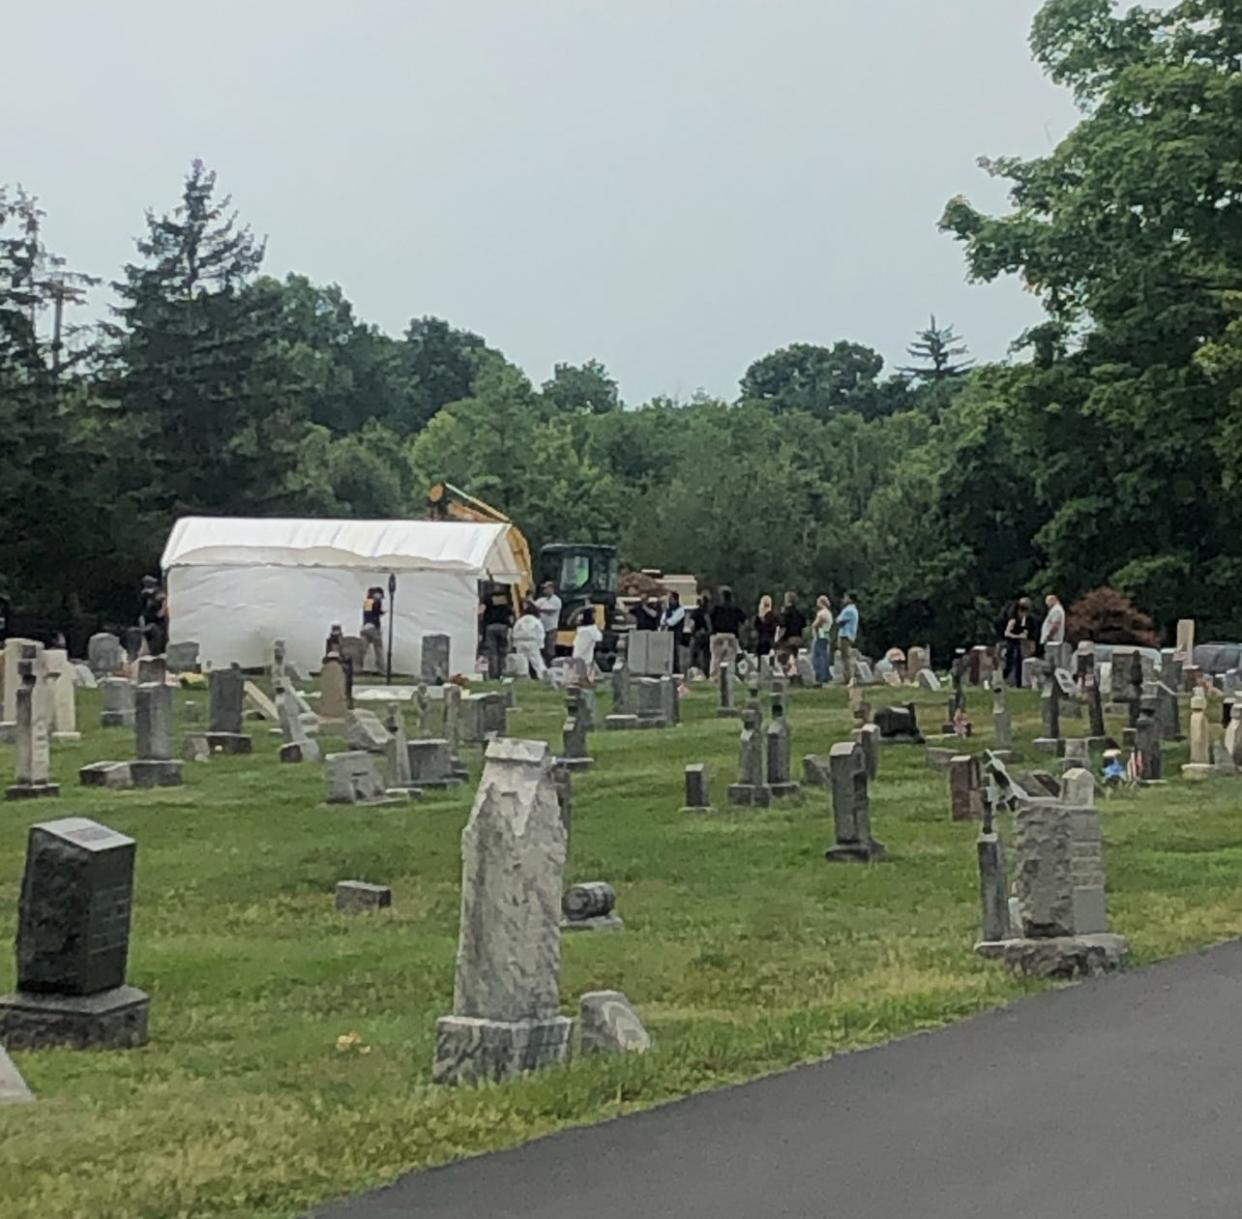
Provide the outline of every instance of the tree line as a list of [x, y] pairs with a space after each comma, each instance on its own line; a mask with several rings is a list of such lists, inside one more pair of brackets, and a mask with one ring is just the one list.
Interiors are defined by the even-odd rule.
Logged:
[[888, 375], [880, 354], [852, 339], [789, 346], [754, 360], [733, 397], [624, 404], [618, 385], [600, 363], [562, 364], [538, 386], [481, 336], [434, 317], [415, 317], [398, 338], [362, 321], [337, 286], [263, 275], [264, 244], [238, 218], [207, 167], [194, 163], [172, 211], [149, 213], [133, 259], [112, 285], [116, 307], [103, 325], [72, 325], [92, 281], [46, 249], [37, 201], [15, 188], [0, 194], [0, 578], [17, 608], [49, 616], [131, 615], [137, 575], [153, 569], [171, 522], [181, 514], [421, 516], [428, 485], [445, 478], [508, 511], [533, 541], [613, 541], [627, 564], [693, 572], [710, 588], [729, 582], [747, 602], [764, 592], [858, 592], [870, 646], [928, 642], [939, 649], [988, 637], [1004, 603], [1054, 589], [1067, 601], [1103, 585], [1129, 596], [1166, 633], [1179, 615], [1200, 618], [1200, 638], [1242, 636], [1233, 590], [1242, 571], [1237, 484], [1242, 465], [1242, 15], [1222, 0], [1118, 11], [1108, 0], [1050, 0], [1036, 17], [1030, 41], [1038, 62], [1079, 99], [1081, 121], [1047, 157], [982, 162], [1010, 185], [1010, 210], [988, 217], [961, 197], [948, 202], [940, 226], [962, 245], [969, 275], [983, 282], [1016, 273], [1044, 305], [1045, 321], [1016, 338], [1010, 360], [974, 365], [952, 328], [932, 323], [911, 345], [911, 364]]

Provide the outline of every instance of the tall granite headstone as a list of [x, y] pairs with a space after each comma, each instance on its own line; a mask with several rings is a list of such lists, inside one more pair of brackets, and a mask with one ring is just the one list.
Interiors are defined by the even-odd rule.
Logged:
[[440, 685], [445, 683], [451, 675], [450, 669], [451, 637], [444, 634], [424, 634], [422, 638], [420, 660], [420, 680], [427, 685]]
[[761, 716], [758, 710], [749, 708], [743, 712], [739, 746], [739, 775], [737, 783], [729, 786], [727, 793], [730, 804], [746, 807], [766, 807], [771, 803], [772, 793], [764, 778], [763, 736], [761, 726]]
[[867, 862], [884, 856], [886, 849], [872, 838], [871, 829], [868, 784], [865, 761], [860, 744], [850, 741], [832, 745], [829, 756], [836, 843], [826, 851], [826, 859], [836, 862], [848, 861]]
[[574, 1022], [559, 1013], [560, 915], [566, 842], [548, 748], [543, 742], [501, 739], [488, 745], [482, 778], [462, 840], [462, 896], [453, 1013], [437, 1022], [433, 1077], [440, 1084], [499, 1079], [568, 1061]]

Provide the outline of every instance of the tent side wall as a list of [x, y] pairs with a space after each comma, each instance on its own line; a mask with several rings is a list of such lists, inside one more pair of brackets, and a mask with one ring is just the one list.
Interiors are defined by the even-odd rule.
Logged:
[[[387, 586], [388, 572], [328, 567], [203, 565], [171, 567], [167, 573], [171, 641], [198, 641], [201, 659], [218, 668], [234, 662], [252, 669], [269, 664], [273, 640], [285, 639], [288, 657], [304, 670], [318, 671], [331, 623], [340, 622], [346, 634], [360, 633], [362, 601], [369, 586]], [[477, 578], [469, 573], [421, 570], [397, 574], [393, 672], [418, 674], [423, 634], [444, 633], [451, 638], [451, 672], [473, 671], [477, 637]]]

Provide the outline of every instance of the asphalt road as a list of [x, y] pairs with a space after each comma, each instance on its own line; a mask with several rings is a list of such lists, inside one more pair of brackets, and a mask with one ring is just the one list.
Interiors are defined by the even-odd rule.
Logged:
[[317, 1210], [319, 1219], [663, 1219], [763, 1219], [780, 1216], [861, 1219], [1238, 1219], [1242, 1214], [1242, 940], [1202, 954], [1033, 998], [945, 1029], [599, 1125], [548, 1137], [523, 1147], [404, 1178], [390, 1188]]

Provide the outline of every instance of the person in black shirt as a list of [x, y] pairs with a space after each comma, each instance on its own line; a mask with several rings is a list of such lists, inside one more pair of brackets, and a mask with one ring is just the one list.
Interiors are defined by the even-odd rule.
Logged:
[[366, 670], [368, 654], [373, 651], [376, 664], [376, 672], [382, 673], [387, 669], [383, 646], [384, 591], [381, 587], [375, 586], [368, 589], [363, 604], [361, 636], [363, 646], [362, 651], [362, 670]]
[[722, 664], [734, 664], [739, 652], [738, 636], [747, 616], [733, 601], [733, 594], [730, 588], [723, 586], [720, 590], [720, 603], [712, 608], [709, 617], [711, 627], [710, 650], [711, 675], [716, 676]]
[[690, 632], [690, 667], [699, 669], [701, 673], [708, 674], [710, 667], [710, 646], [711, 624], [710, 616], [711, 600], [707, 594], [703, 594], [689, 614]]
[[806, 618], [797, 604], [796, 593], [790, 591], [785, 594], [779, 637], [779, 653], [783, 664], [787, 665], [790, 658], [797, 656], [799, 650], [803, 645], [806, 626]]
[[167, 612], [166, 595], [155, 577], [146, 575], [143, 579], [139, 615], [139, 625], [148, 654], [152, 656], [163, 655], [166, 649], [167, 639]]
[[634, 605], [630, 612], [635, 621], [635, 629], [642, 631], [654, 631], [659, 629], [661, 618], [661, 612], [658, 598], [651, 596], [645, 600]]
[[491, 680], [499, 680], [503, 674], [505, 661], [509, 648], [509, 632], [514, 622], [514, 616], [508, 595], [503, 590], [491, 594], [484, 600], [482, 616], [484, 651], [487, 661], [488, 675]]

